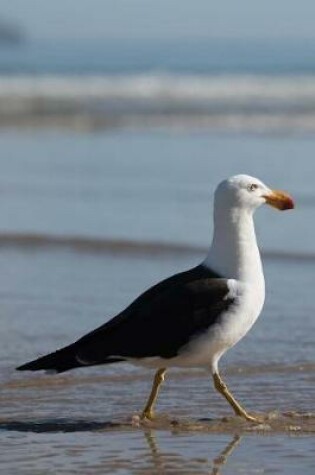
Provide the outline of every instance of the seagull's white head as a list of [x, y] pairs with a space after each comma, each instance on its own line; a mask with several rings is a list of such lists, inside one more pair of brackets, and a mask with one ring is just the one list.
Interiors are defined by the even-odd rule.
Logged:
[[258, 179], [244, 174], [233, 176], [221, 182], [218, 186], [215, 193], [215, 203], [219, 205], [230, 208], [239, 208], [246, 209], [252, 212], [261, 205], [266, 203], [280, 210], [294, 209], [294, 202], [290, 195], [283, 191], [273, 190], [268, 187]]

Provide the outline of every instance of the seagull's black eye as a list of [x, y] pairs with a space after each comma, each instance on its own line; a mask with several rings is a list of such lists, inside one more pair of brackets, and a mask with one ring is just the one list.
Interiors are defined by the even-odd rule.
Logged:
[[248, 185], [247, 189], [252, 192], [256, 190], [257, 188], [258, 190], [258, 185], [256, 184], [251, 184], [249, 185]]

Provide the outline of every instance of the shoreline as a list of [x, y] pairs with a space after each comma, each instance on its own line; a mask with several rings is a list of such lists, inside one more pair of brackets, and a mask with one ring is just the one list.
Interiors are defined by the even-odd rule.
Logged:
[[275, 411], [267, 414], [256, 414], [262, 418], [262, 421], [258, 423], [250, 423], [237, 416], [227, 416], [216, 419], [207, 418], [194, 420], [186, 417], [179, 419], [171, 418], [166, 415], [158, 415], [155, 421], [145, 421], [141, 422], [138, 415], [134, 415], [130, 420], [122, 421], [99, 421], [83, 419], [71, 419], [63, 418], [28, 420], [16, 420], [0, 418], [0, 431], [6, 431], [44, 433], [73, 432], [98, 432], [142, 430], [168, 431], [172, 433], [197, 433], [230, 434], [246, 435], [251, 434], [271, 435], [275, 434], [296, 435], [311, 435], [315, 434], [315, 413], [301, 413], [295, 412], [279, 413]]

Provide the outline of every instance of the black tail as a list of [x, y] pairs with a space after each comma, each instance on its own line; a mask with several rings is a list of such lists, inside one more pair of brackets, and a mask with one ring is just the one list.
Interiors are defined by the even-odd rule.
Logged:
[[64, 372], [71, 369], [82, 366], [80, 362], [76, 357], [75, 345], [70, 345], [52, 353], [44, 356], [20, 366], [16, 369], [20, 371], [28, 371], [49, 370], [54, 371], [58, 373]]

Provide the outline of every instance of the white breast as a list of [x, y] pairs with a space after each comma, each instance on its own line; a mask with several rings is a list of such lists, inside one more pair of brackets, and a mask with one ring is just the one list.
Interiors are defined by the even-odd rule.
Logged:
[[215, 230], [212, 244], [204, 264], [228, 279], [231, 294], [236, 296], [235, 305], [224, 314], [219, 323], [209, 330], [208, 350], [211, 354], [211, 366], [216, 371], [218, 360], [227, 349], [235, 345], [250, 329], [258, 317], [263, 307], [265, 296], [265, 284], [259, 249], [257, 243], [253, 219], [253, 215], [244, 209], [240, 208], [232, 210], [223, 211], [215, 216]]
[[249, 330], [255, 322], [261, 312], [264, 302], [265, 294], [264, 287], [260, 285], [240, 282], [230, 279], [228, 283], [231, 288], [230, 296], [234, 298], [234, 302], [230, 309], [222, 315], [219, 321], [210, 332], [215, 333], [215, 340], [221, 343], [227, 349], [235, 345]]
[[179, 356], [172, 360], [172, 366], [201, 367], [210, 367], [216, 371], [219, 359], [227, 350], [235, 345], [239, 340], [243, 338], [250, 329], [260, 314], [264, 301], [264, 289], [259, 286], [252, 286], [246, 283], [241, 283], [231, 279], [228, 284], [231, 288], [230, 297], [234, 297], [235, 301], [227, 311], [223, 313], [217, 323], [212, 326], [208, 331], [192, 340], [183, 350]]

